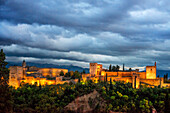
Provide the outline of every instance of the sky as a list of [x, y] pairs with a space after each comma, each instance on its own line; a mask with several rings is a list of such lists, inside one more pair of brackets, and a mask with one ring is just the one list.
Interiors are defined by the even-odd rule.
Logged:
[[123, 62], [128, 70], [129, 67], [135, 68], [144, 69], [146, 65], [153, 65], [156, 60], [158, 69], [170, 70], [170, 0], [0, 0], [0, 48], [3, 49], [6, 54], [7, 61], [12, 62], [20, 62], [25, 59], [28, 62], [45, 63], [61, 65], [72, 65], [84, 67], [89, 67], [89, 62], [95, 62], [103, 64], [104, 67], [108, 67], [110, 64], [115, 65], [120, 65], [122, 68]]

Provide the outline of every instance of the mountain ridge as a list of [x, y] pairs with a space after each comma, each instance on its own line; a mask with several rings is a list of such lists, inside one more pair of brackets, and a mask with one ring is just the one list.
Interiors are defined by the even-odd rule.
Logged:
[[[76, 71], [83, 72], [84, 69], [86, 73], [89, 73], [89, 68], [84, 68], [77, 66], [71, 65], [73, 64], [69, 65], [63, 65], [49, 64], [47, 63], [43, 64], [39, 63], [27, 62], [27, 66], [35, 66], [41, 68], [57, 68], [68, 69], [68, 71]], [[19, 66], [23, 65], [21, 64], [23, 63], [15, 62], [8, 62], [7, 68], [9, 68], [9, 66], [15, 66], [13, 65]]]

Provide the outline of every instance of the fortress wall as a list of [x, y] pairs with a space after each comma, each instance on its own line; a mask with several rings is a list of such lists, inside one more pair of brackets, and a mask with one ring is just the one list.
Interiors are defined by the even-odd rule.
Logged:
[[146, 79], [156, 79], [156, 66], [146, 66]]
[[97, 63], [90, 63], [90, 73], [92, 76], [97, 75]]
[[41, 85], [46, 85], [46, 78], [40, 78], [39, 82], [40, 82]]
[[26, 80], [22, 80], [21, 79], [20, 84], [22, 81], [29, 84], [34, 84], [36, 81], [34, 77], [32, 76], [28, 76], [24, 79]]
[[67, 69], [63, 69], [53, 68], [40, 68], [39, 70], [40, 74], [41, 72], [43, 76], [46, 77], [48, 75], [52, 77], [55, 77], [60, 75], [60, 74], [62, 70], [65, 75], [68, 71]]
[[[130, 77], [125, 77], [121, 78], [117, 77], [111, 77], [112, 81], [122, 81], [132, 83], [132, 78]], [[110, 82], [110, 77], [109, 80]]]
[[9, 72], [10, 77], [12, 77], [16, 79], [20, 79], [24, 77], [23, 74], [23, 67], [17, 66], [11, 66], [10, 68], [9, 66], [10, 74]]
[[102, 65], [101, 64], [97, 64], [97, 75], [101, 75], [102, 67]]
[[167, 87], [170, 88], [170, 83], [163, 83], [162, 85], [163, 87]]
[[141, 79], [146, 79], [146, 72], [136, 72], [136, 74], [139, 74]]
[[[132, 77], [118, 77], [108, 76], [107, 78], [107, 82], [108, 80], [109, 82], [111, 78], [112, 81], [123, 81], [132, 83]], [[105, 78], [106, 80], [106, 78], [103, 77], [105, 76], [98, 76], [96, 77], [92, 77], [91, 80], [95, 82], [96, 81], [100, 81], [98, 80], [104, 81]], [[100, 78], [99, 79], [99, 77], [100, 77]]]
[[118, 74], [118, 72], [105, 72], [104, 76], [106, 76], [107, 73], [107, 76], [117, 76]]
[[23, 78], [23, 68], [20, 66], [10, 66], [9, 69], [10, 70], [9, 75], [9, 85], [17, 88], [17, 86], [18, 88], [20, 84], [18, 80], [19, 80]]
[[55, 77], [60, 75], [60, 74], [62, 70], [64, 74], [68, 73], [68, 70], [66, 69], [59, 69], [53, 68], [51, 69], [52, 75], [52, 77]]
[[102, 75], [106, 76], [107, 73], [107, 76], [117, 76], [121, 77], [132, 76], [134, 72], [135, 74], [136, 72], [135, 71], [127, 72], [120, 72], [122, 71], [116, 72], [106, 72], [102, 71]]
[[118, 72], [118, 76], [122, 76], [120, 77], [127, 76], [132, 76], [134, 72], [135, 71], [130, 71], [132, 72]]
[[20, 82], [16, 79], [9, 79], [9, 86], [14, 86], [12, 87], [18, 88], [20, 84]]
[[39, 68], [35, 66], [30, 66], [30, 67], [26, 69], [30, 71], [33, 70], [38, 70]]
[[160, 79], [158, 78], [156, 79], [140, 79], [140, 82], [142, 82], [152, 85], [156, 86], [160, 85]]
[[56, 85], [56, 81], [54, 80], [46, 80], [47, 85]]

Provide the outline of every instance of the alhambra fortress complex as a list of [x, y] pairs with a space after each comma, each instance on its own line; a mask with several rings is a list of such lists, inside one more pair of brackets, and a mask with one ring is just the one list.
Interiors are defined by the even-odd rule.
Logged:
[[[16, 87], [16, 88], [19, 87], [22, 82], [31, 84], [35, 84], [35, 82], [38, 86], [41, 85], [51, 85], [62, 84], [66, 82], [68, 83], [72, 81], [73, 82], [77, 82], [78, 80], [79, 79], [69, 80], [63, 80], [63, 78], [64, 77], [60, 76], [61, 71], [65, 74], [69, 71], [66, 69], [50, 68], [40, 68], [33, 66], [26, 66], [26, 62], [24, 61], [23, 60], [22, 66], [10, 66], [9, 69], [10, 70], [9, 77], [9, 85]], [[56, 78], [51, 80], [50, 80], [46, 78], [48, 77], [46, 76], [48, 76], [52, 78]]]
[[[88, 80], [91, 80], [96, 83], [100, 81], [103, 81], [107, 79], [107, 81], [122, 81], [132, 83], [133, 88], [139, 88], [141, 84], [142, 85], [147, 85], [151, 87], [157, 86], [164, 87], [170, 87], [170, 84], [166, 83], [164, 83], [164, 80], [165, 79], [156, 77], [156, 61], [154, 65], [155, 66], [146, 66], [146, 72], [139, 72], [139, 69], [134, 70], [130, 71], [125, 71], [124, 68], [124, 64], [123, 66], [123, 70], [121, 71], [113, 72], [106, 70], [108, 69], [103, 69], [101, 64], [94, 63], [90, 63], [90, 73], [86, 74], [82, 74], [82, 81], [85, 82]], [[62, 71], [65, 75], [68, 71], [67, 69], [49, 68], [40, 68], [33, 66], [26, 66], [26, 62], [24, 61], [23, 60], [22, 66], [10, 66], [9, 68], [10, 72], [9, 77], [9, 85], [14, 86], [15, 88], [19, 87], [22, 82], [31, 84], [35, 84], [35, 82], [38, 86], [41, 85], [51, 85], [62, 84], [66, 82], [68, 83], [70, 82], [74, 82], [74, 83], [78, 82], [78, 79], [71, 79], [63, 80], [63, 76], [59, 76]], [[47, 76], [55, 78], [51, 80], [47, 79]]]

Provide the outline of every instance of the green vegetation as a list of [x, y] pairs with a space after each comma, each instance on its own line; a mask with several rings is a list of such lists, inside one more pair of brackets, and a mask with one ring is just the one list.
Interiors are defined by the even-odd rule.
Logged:
[[12, 100], [11, 96], [12, 97], [10, 89], [8, 85], [9, 74], [9, 70], [6, 68], [7, 62], [5, 62], [5, 54], [4, 54], [2, 49], [1, 48], [0, 57], [0, 113], [11, 112], [12, 110]]
[[[100, 84], [102, 88], [98, 91], [102, 94], [102, 96], [108, 103], [112, 104], [110, 105], [108, 105], [110, 110], [120, 112], [142, 112], [152, 112], [150, 111], [154, 108], [159, 112], [163, 112], [169, 109], [170, 99], [169, 89], [163, 88], [157, 88], [159, 87], [152, 88], [148, 88], [134, 89], [132, 88], [130, 83], [119, 82], [115, 82], [115, 83], [113, 86], [107, 83], [103, 85], [101, 84]], [[111, 108], [111, 105], [114, 106]]]
[[64, 76], [64, 72], [62, 70], [60, 73], [60, 76]]
[[109, 68], [109, 72], [110, 71], [116, 72], [119, 71], [120, 67], [119, 65], [113, 66], [110, 64]]
[[68, 84], [66, 83], [61, 85], [49, 86], [40, 86], [25, 84], [21, 85], [18, 89], [13, 89], [12, 87], [12, 92], [14, 104], [13, 103], [14, 111], [15, 112], [46, 112], [64, 112], [64, 108], [67, 104], [71, 102], [77, 97], [91, 92], [95, 89], [100, 93], [102, 98], [107, 101], [106, 111], [113, 110], [111, 111], [124, 112], [151, 112], [154, 107], [158, 112], [165, 112], [169, 107], [170, 97], [169, 90], [170, 89], [154, 87], [156, 88], [146, 88], [136, 89], [132, 88], [130, 83], [118, 82], [112, 81], [114, 82], [101, 82], [96, 84], [91, 81], [87, 81], [89, 82], [83, 83], [82, 82], [75, 84]]
[[49, 80], [55, 80], [55, 77], [50, 77], [52, 76], [48, 75], [45, 77]]
[[14, 101], [14, 106], [13, 104], [14, 110], [14, 112], [24, 112], [22, 113], [29, 112], [33, 112], [31, 113], [37, 112], [41, 112], [45, 113], [50, 112], [50, 113], [57, 112], [63, 112], [65, 106], [76, 98], [76, 97], [81, 96], [85, 94], [87, 94], [93, 91], [95, 87], [94, 84], [88, 85], [87, 84], [83, 85], [81, 84], [83, 83], [72, 84], [68, 84], [66, 83], [64, 84], [52, 86], [43, 86], [45, 87], [40, 86], [25, 84], [21, 85], [17, 90], [12, 88], [12, 93]]
[[168, 73], [164, 75], [164, 82], [166, 83], [170, 83], [170, 79], [168, 79]]
[[[80, 79], [81, 77], [81, 73], [77, 71], [74, 72], [72, 71], [69, 72], [64, 75], [64, 74], [61, 70], [60, 76], [63, 75], [61, 76], [67, 77], [71, 77], [71, 79]], [[84, 73], [85, 73], [85, 71], [81, 72]]]
[[129, 67], [129, 71], [132, 71], [131, 67], [130, 69]]

